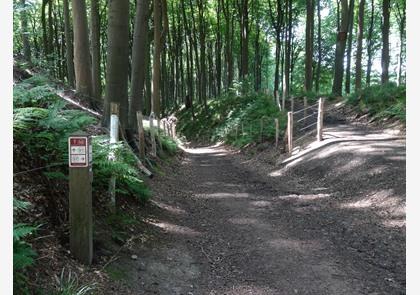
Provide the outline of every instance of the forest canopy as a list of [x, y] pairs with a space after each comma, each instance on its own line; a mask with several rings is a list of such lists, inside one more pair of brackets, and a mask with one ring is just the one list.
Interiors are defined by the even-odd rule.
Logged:
[[194, 105], [207, 106], [208, 101], [234, 89], [244, 92], [262, 92], [272, 94], [274, 98], [286, 100], [295, 96], [312, 96], [318, 94], [329, 94], [340, 96], [356, 92], [370, 85], [388, 83], [405, 84], [406, 53], [406, 26], [405, 0], [342, 0], [338, 1], [314, 0], [299, 1], [285, 0], [190, 0], [186, 1], [164, 0], [111, 1], [97, 0], [14, 0], [14, 56], [24, 60], [33, 67], [43, 68], [51, 76], [76, 89], [92, 107], [104, 109], [105, 114], [109, 113], [109, 102], [120, 103], [122, 122], [126, 129], [136, 129], [136, 110], [161, 117], [183, 106], [194, 113]]

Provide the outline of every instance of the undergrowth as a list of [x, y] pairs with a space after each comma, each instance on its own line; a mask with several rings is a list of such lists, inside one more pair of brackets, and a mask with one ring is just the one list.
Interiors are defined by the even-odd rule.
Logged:
[[30, 207], [30, 203], [13, 198], [13, 211], [14, 215], [13, 234], [13, 283], [14, 289], [17, 294], [29, 294], [28, 280], [26, 271], [28, 267], [34, 264], [34, 259], [37, 255], [30, 244], [26, 240], [30, 235], [34, 234], [38, 227], [23, 223], [16, 223], [16, 214], [23, 213]]
[[176, 129], [183, 134], [189, 140], [197, 140], [204, 139], [212, 142], [221, 141], [236, 146], [241, 147], [251, 143], [261, 141], [261, 120], [263, 120], [263, 135], [262, 140], [274, 140], [275, 136], [275, 126], [274, 119], [278, 118], [279, 122], [280, 136], [282, 136], [286, 127], [287, 117], [285, 112], [280, 112], [270, 95], [251, 93], [242, 95], [237, 92], [232, 91], [208, 102], [207, 111], [202, 105], [194, 107], [194, 119], [192, 119], [192, 114], [190, 109], [183, 109], [178, 114], [179, 122]]
[[354, 93], [347, 97], [347, 103], [356, 107], [358, 111], [368, 113], [377, 118], [396, 118], [404, 122], [406, 118], [406, 85], [397, 86], [394, 82], [390, 82], [384, 85], [376, 84], [365, 88], [358, 92]]

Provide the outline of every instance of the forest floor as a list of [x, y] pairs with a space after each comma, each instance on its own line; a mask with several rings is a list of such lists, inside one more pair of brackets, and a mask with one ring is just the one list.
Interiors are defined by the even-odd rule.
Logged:
[[324, 141], [296, 152], [290, 159], [280, 159], [271, 148], [251, 154], [232, 150], [222, 145], [186, 147], [182, 156], [174, 161], [150, 182], [154, 195], [150, 204], [143, 209], [144, 229], [151, 237], [131, 247], [130, 251], [121, 251], [119, 259], [109, 264], [114, 271], [120, 273], [122, 278], [120, 288], [107, 290], [106, 294], [405, 294], [405, 139], [389, 132], [361, 124], [349, 124], [342, 120], [331, 119], [327, 121]]

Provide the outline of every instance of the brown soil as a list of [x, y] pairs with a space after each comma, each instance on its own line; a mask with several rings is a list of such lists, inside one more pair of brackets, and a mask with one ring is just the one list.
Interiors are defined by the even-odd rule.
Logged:
[[103, 294], [405, 294], [405, 139], [360, 125], [339, 125], [344, 121], [332, 119], [326, 129], [324, 142], [297, 150], [291, 159], [280, 158], [272, 148], [242, 154], [222, 146], [211, 146], [186, 149], [183, 157], [165, 169], [165, 174], [156, 176], [150, 183], [154, 192], [153, 202], [140, 212], [144, 219], [144, 224], [140, 230], [149, 233], [150, 237], [119, 253], [119, 259], [108, 265], [123, 275], [122, 284], [125, 290], [107, 289]]

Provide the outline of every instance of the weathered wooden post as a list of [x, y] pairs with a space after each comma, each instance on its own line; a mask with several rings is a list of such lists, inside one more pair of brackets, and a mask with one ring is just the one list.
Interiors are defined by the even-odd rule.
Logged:
[[151, 151], [152, 156], [156, 157], [157, 153], [156, 148], [156, 144], [154, 128], [154, 118], [155, 116], [153, 112], [151, 112], [149, 119], [149, 126], [151, 137], [152, 149], [152, 153]]
[[307, 103], [307, 98], [305, 95], [304, 100], [304, 112], [303, 116], [304, 116], [303, 123], [305, 126], [307, 114], [307, 109], [308, 101]]
[[172, 138], [175, 139], [176, 137], [176, 121], [171, 123], [171, 128]]
[[278, 118], [276, 118], [274, 119], [275, 123], [275, 145], [276, 149], [278, 147], [279, 133], [279, 125]]
[[160, 123], [161, 123], [160, 118], [157, 118], [157, 138], [159, 145], [160, 150], [162, 150], [162, 141], [160, 137], [161, 132], [160, 128], [161, 130]]
[[288, 112], [288, 124], [287, 128], [288, 140], [288, 152], [291, 153], [292, 153], [293, 145], [293, 112]]
[[[111, 113], [110, 122], [110, 144], [116, 144], [119, 139], [119, 104], [115, 103], [111, 103], [110, 106]], [[116, 176], [112, 174], [109, 185], [110, 204], [110, 211], [114, 213], [116, 212], [115, 187], [116, 189]], [[115, 161], [115, 156], [114, 152], [111, 152], [109, 159], [111, 161]]]
[[145, 159], [145, 137], [143, 123], [143, 115], [141, 111], [137, 111], [137, 121], [138, 125], [139, 143], [139, 151], [140, 159], [143, 160]]
[[93, 243], [92, 238], [93, 234], [92, 223], [92, 182], [93, 178], [92, 169], [92, 151], [91, 138], [87, 133], [79, 132], [71, 135], [68, 140], [69, 158], [69, 214], [70, 234], [69, 239], [71, 252], [74, 257], [83, 263], [89, 265], [91, 264], [93, 255]]
[[260, 141], [262, 144], [263, 140], [263, 118], [261, 118], [260, 121]]
[[321, 97], [319, 100], [318, 111], [317, 130], [317, 139], [318, 141], [322, 141], [323, 139], [322, 130], [323, 132], [323, 123], [324, 105], [324, 98]]
[[239, 139], [238, 138], [238, 131], [239, 127], [237, 123], [236, 125], [235, 132], [235, 140]]
[[242, 121], [241, 123], [241, 131], [242, 137], [244, 134], [244, 125]]

